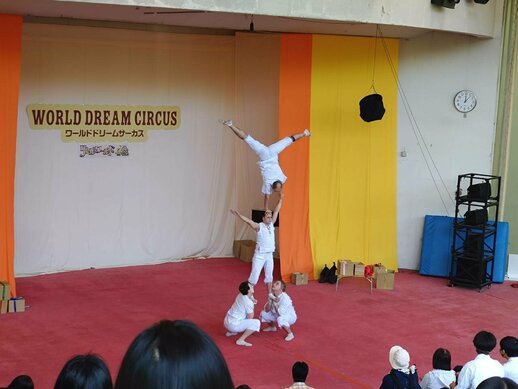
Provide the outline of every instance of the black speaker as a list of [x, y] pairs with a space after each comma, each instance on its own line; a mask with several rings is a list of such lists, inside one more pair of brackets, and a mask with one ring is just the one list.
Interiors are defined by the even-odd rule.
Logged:
[[474, 0], [475, 3], [482, 4], [487, 4], [489, 0]]
[[378, 94], [371, 94], [361, 99], [359, 103], [360, 109], [360, 116], [365, 122], [369, 122], [377, 120], [381, 120], [385, 113], [385, 109], [383, 103], [382, 96]]
[[486, 224], [488, 220], [488, 214], [487, 209], [483, 208], [484, 209], [480, 209], [469, 211], [467, 211], [464, 215], [465, 220], [464, 221], [466, 225], [471, 226], [476, 226]]
[[457, 262], [457, 269], [455, 277], [462, 280], [469, 281], [479, 284], [486, 282], [486, 276], [484, 267], [484, 263], [481, 261], [476, 261], [460, 258], [459, 258]]
[[464, 255], [474, 258], [482, 258], [484, 250], [484, 236], [481, 234], [473, 233], [469, 233], [466, 237], [464, 244]]
[[467, 194], [468, 200], [484, 201], [484, 202], [488, 200], [491, 195], [491, 186], [489, 182], [483, 182], [485, 183], [474, 184], [469, 186], [467, 190]]
[[[263, 217], [265, 213], [265, 211], [263, 210], [257, 210], [253, 209], [252, 212], [252, 221], [257, 222], [255, 223], [260, 223], [263, 221]], [[275, 223], [274, 222], [274, 227], [278, 227], [279, 226], [280, 214], [279, 214], [277, 219]]]
[[447, 8], [454, 9], [456, 4], [457, 4], [461, 1], [459, 0], [431, 0], [431, 2], [432, 4], [442, 6]]

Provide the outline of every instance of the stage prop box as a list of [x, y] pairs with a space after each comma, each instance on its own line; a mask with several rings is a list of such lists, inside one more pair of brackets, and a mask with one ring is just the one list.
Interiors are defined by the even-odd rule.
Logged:
[[13, 298], [9, 300], [8, 311], [8, 313], [12, 313], [23, 312], [25, 311], [25, 299], [21, 297], [16, 297], [18, 298]]
[[293, 272], [291, 276], [291, 280], [292, 284], [299, 285], [307, 285], [308, 283], [308, 275], [307, 273], [297, 272]]
[[233, 244], [233, 253], [234, 257], [238, 258], [245, 262], [251, 262], [254, 254], [256, 242], [252, 240], [236, 240]]
[[349, 276], [354, 276], [354, 269], [355, 263], [349, 260], [338, 260], [337, 273], [337, 275], [346, 277]]
[[374, 277], [376, 281], [376, 289], [382, 289], [389, 290], [394, 289], [395, 271], [387, 269], [383, 266], [375, 266], [374, 271]]
[[8, 281], [0, 281], [0, 300], [9, 300], [10, 298], [10, 285], [6, 282]]

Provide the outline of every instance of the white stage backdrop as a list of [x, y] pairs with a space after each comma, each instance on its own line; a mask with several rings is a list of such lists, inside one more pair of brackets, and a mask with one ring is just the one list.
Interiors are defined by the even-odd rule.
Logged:
[[[246, 147], [216, 121], [220, 118], [230, 117], [263, 104], [255, 99], [244, 100], [246, 107], [236, 108], [235, 99], [237, 94], [246, 94], [236, 81], [235, 61], [236, 37], [227, 36], [181, 35], [95, 28], [24, 24], [24, 31], [16, 164], [15, 221], [16, 242], [15, 268], [18, 275], [87, 268], [149, 263], [192, 256], [229, 256], [234, 236], [241, 237], [244, 231], [229, 214], [229, 209], [237, 206], [243, 212], [260, 203], [260, 184], [255, 161], [248, 158]], [[37, 130], [30, 128], [26, 109], [29, 104], [53, 104], [151, 106], [177, 106], [180, 110], [180, 124], [176, 130], [148, 130], [148, 140], [141, 142], [63, 141], [60, 129]], [[110, 156], [80, 157], [80, 144], [105, 146], [109, 144], [127, 146], [129, 156]], [[268, 141], [276, 132], [276, 104], [260, 112], [267, 118], [257, 120], [257, 136]], [[257, 69], [242, 69], [241, 79], [250, 80]], [[277, 92], [270, 81], [264, 88], [271, 93]], [[264, 97], [260, 86], [255, 92]]]

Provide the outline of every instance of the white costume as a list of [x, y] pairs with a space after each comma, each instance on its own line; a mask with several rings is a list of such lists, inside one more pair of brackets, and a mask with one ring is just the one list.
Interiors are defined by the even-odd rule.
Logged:
[[224, 325], [227, 330], [234, 333], [241, 333], [248, 329], [258, 332], [260, 328], [260, 321], [257, 319], [247, 319], [247, 314], [254, 313], [254, 304], [248, 295], [244, 295], [239, 293], [232, 306], [227, 313], [224, 321]]
[[280, 181], [284, 184], [287, 178], [282, 171], [279, 165], [278, 158], [278, 154], [284, 150], [288, 146], [294, 142], [291, 137], [284, 138], [269, 146], [264, 145], [248, 135], [244, 140], [259, 157], [258, 165], [260, 169], [263, 180], [262, 193], [268, 195], [272, 193], [272, 184], [276, 181]]
[[518, 384], [518, 357], [510, 357], [508, 361], [503, 365], [504, 373], [504, 377], [506, 377], [514, 381]]
[[261, 322], [266, 323], [272, 323], [276, 321], [279, 327], [287, 326], [291, 326], [296, 322], [297, 318], [296, 312], [295, 312], [291, 298], [284, 292], [278, 296], [278, 303], [274, 303], [274, 308], [268, 312], [263, 310], [260, 315]]
[[252, 263], [252, 268], [250, 276], [248, 280], [250, 284], [255, 285], [257, 284], [261, 270], [264, 268], [265, 276], [264, 283], [271, 283], [273, 280], [273, 253], [275, 250], [275, 230], [273, 223], [267, 224], [261, 222], [259, 225], [259, 229], [256, 240], [257, 240], [256, 247]]
[[476, 358], [466, 363], [463, 367], [458, 378], [458, 384], [455, 388], [462, 389], [475, 389], [483, 381], [488, 378], [496, 376], [499, 377], [504, 377], [504, 371], [502, 365], [496, 360], [492, 359], [489, 355], [483, 354], [478, 354]]
[[441, 389], [445, 387], [449, 387], [451, 383], [456, 381], [455, 371], [451, 370], [434, 369], [427, 373], [423, 378], [420, 384], [422, 389]]

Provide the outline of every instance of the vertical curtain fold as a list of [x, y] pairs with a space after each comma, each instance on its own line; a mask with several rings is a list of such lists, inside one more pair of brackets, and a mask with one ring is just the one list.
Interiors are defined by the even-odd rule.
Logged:
[[17, 125], [21, 46], [22, 18], [18, 16], [0, 14], [0, 122], [0, 280], [7, 280], [11, 285], [11, 295], [16, 296], [16, 288], [14, 274], [14, 187]]

